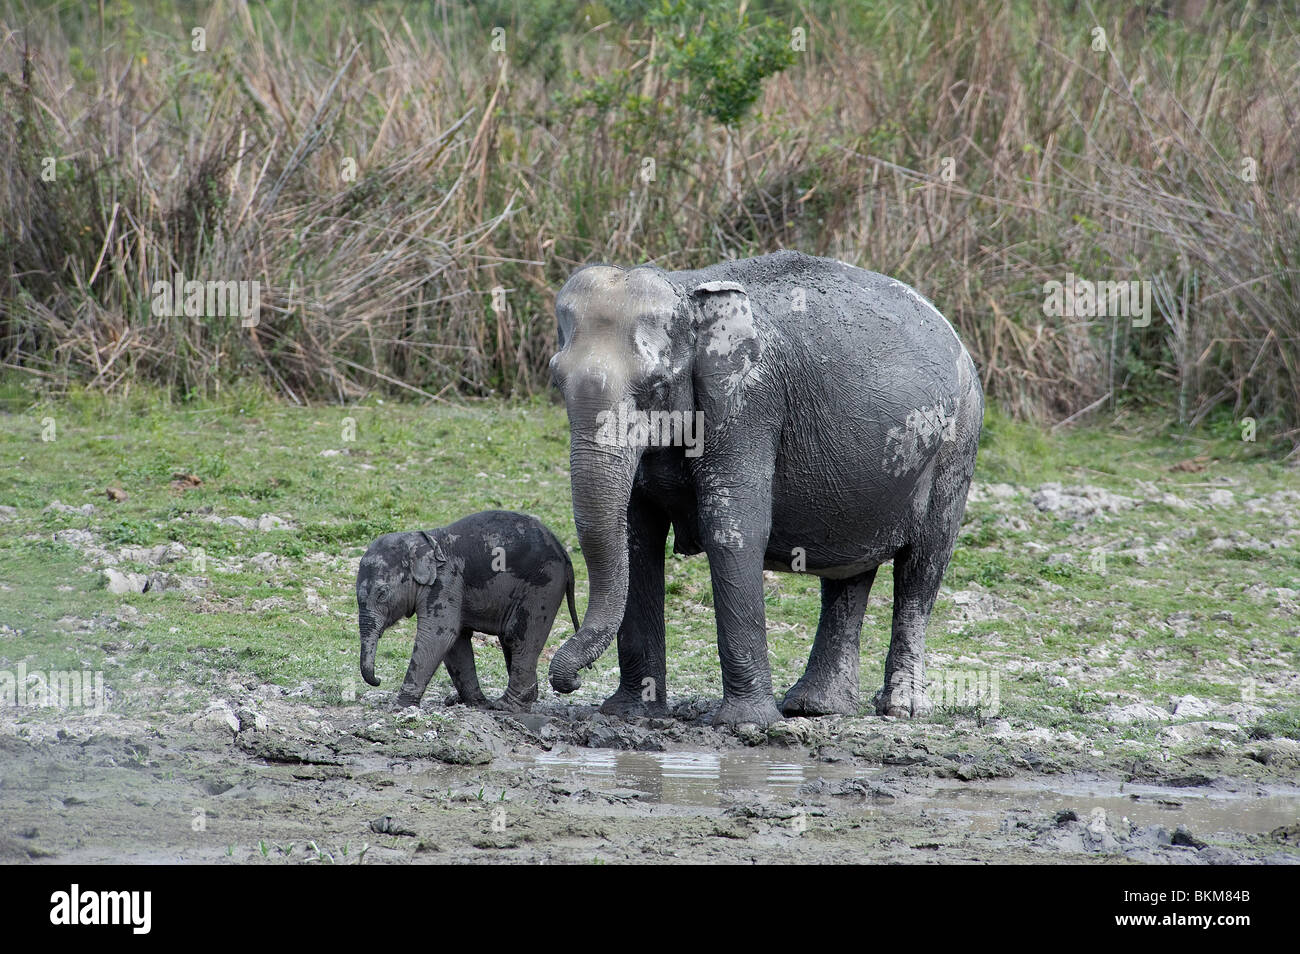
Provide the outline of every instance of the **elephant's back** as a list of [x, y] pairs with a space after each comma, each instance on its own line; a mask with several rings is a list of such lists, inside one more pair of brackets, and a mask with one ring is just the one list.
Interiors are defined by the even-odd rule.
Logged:
[[538, 557], [568, 557], [564, 545], [540, 519], [530, 514], [503, 510], [489, 510], [469, 515], [447, 526], [446, 531], [449, 536], [460, 539], [469, 539], [485, 545], [489, 550], [499, 546], [508, 553], [532, 554]]
[[846, 428], [850, 433], [837, 436], [874, 444], [885, 440], [891, 427], [922, 427], [931, 417], [945, 423], [959, 408], [978, 411], [983, 402], [973, 361], [952, 326], [934, 304], [904, 282], [837, 260], [784, 251], [754, 258], [725, 262], [696, 271], [672, 273], [683, 288], [718, 279], [737, 282], [746, 289], [757, 322], [774, 340], [771, 379], [784, 385], [794, 425], [816, 420], [818, 430]]
[[956, 389], [958, 365], [970, 358], [954, 329], [937, 307], [905, 282], [834, 259], [814, 257], [791, 250], [729, 262], [690, 272], [673, 273], [683, 287], [718, 279], [739, 282], [746, 290], [756, 314], [766, 321], [775, 333], [787, 338], [796, 349], [817, 360], [827, 371], [839, 376], [856, 372], [888, 375], [895, 370], [904, 383], [923, 379], [928, 387], [940, 386], [943, 378]]

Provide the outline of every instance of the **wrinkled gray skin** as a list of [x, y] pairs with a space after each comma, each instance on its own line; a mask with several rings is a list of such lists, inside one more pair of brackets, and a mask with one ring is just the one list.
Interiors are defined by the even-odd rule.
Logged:
[[[982, 424], [983, 394], [973, 361], [945, 318], [913, 289], [895, 280], [832, 260], [783, 252], [687, 272], [591, 265], [573, 274], [556, 298], [560, 348], [550, 364], [570, 421], [572, 495], [576, 526], [592, 584], [583, 627], [554, 654], [548, 674], [555, 690], [569, 693], [580, 685], [579, 675], [618, 637], [620, 687], [601, 708], [612, 715], [661, 714], [665, 709], [664, 544], [671, 525], [677, 554], [708, 554], [725, 695], [714, 722], [768, 724], [786, 716], [858, 712], [859, 639], [868, 594], [880, 563], [894, 560], [893, 625], [883, 687], [874, 700], [877, 713], [912, 717], [927, 712], [924, 667], [925, 629], [961, 523]], [[762, 574], [764, 569], [810, 572], [822, 578], [822, 611], [806, 671], [776, 707], [767, 653]], [[703, 411], [703, 453], [690, 458], [683, 447], [610, 446], [597, 415], [625, 401], [642, 410]]]
[[[576, 631], [573, 567], [561, 542], [537, 518], [507, 511], [485, 511], [436, 530], [386, 534], [374, 540], [361, 560], [356, 583], [361, 651], [359, 668], [367, 684], [379, 686], [373, 667], [378, 639], [388, 627], [414, 614], [418, 620], [412, 657], [396, 703], [401, 707], [418, 704], [433, 674], [444, 661], [462, 703], [526, 712], [537, 697], [537, 662], [565, 596]], [[501, 698], [490, 704], [482, 694], [475, 667], [471, 638], [474, 631], [499, 637], [508, 670], [508, 687]]]

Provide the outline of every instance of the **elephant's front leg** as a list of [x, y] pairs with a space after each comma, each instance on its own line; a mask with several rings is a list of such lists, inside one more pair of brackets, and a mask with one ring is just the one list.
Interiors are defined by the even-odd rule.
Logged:
[[460, 635], [459, 593], [448, 595], [440, 599], [421, 599], [417, 609], [417, 624], [415, 642], [410, 663], [396, 701], [399, 707], [418, 705], [432, 677], [456, 643]]
[[665, 545], [669, 523], [668, 516], [645, 495], [634, 491], [628, 507], [629, 589], [624, 617], [617, 634], [620, 675], [620, 688], [601, 705], [601, 712], [625, 717], [666, 715], [666, 637], [664, 613], [665, 587]]
[[[700, 512], [703, 541], [710, 564], [724, 692], [722, 705], [714, 716], [715, 724], [757, 723], [764, 726], [783, 719], [773, 695], [767, 645], [762, 570], [771, 521], [770, 484], [757, 484], [729, 483], [725, 493], [701, 494]], [[756, 472], [770, 474], [772, 470], [759, 467]]]

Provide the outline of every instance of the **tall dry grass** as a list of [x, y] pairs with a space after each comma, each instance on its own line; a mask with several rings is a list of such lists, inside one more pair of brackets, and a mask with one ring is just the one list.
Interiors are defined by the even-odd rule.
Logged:
[[[1182, 424], [1258, 419], [1262, 439], [1300, 444], [1300, 309], [1295, 292], [1300, 239], [1297, 100], [1300, 48], [1295, 17], [1280, 4], [1133, 6], [994, 3], [748, 5], [807, 31], [808, 49], [764, 86], [754, 113], [730, 130], [705, 119], [661, 57], [665, 38], [621, 4], [551, 0], [536, 7], [366, 4], [321, 10], [291, 3], [159, 4], [148, 17], [111, 2], [103, 10], [12, 4], [0, 20], [0, 254], [8, 271], [0, 308], [0, 361], [59, 389], [74, 381], [118, 391], [143, 380], [191, 394], [255, 376], [291, 400], [352, 400], [372, 389], [420, 395], [531, 393], [545, 387], [554, 291], [574, 266], [592, 260], [688, 267], [787, 246], [842, 258], [911, 281], [952, 318], [978, 359], [988, 392], [1015, 413], [1057, 421], [1083, 410], [1156, 403]], [[262, 311], [253, 329], [229, 319], [159, 318], [150, 313], [150, 283], [178, 271], [196, 279], [262, 281]], [[1045, 316], [1042, 287], [1071, 273], [1093, 280], [1148, 279], [1155, 290], [1152, 324]], [[208, 52], [190, 50], [191, 26], [206, 27]], [[505, 57], [490, 48], [493, 25], [505, 28]], [[56, 180], [41, 179], [43, 158], [56, 158]]]

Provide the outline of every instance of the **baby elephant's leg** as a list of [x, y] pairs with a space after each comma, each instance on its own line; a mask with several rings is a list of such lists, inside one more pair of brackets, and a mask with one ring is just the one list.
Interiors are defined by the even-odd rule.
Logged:
[[477, 674], [472, 645], [472, 629], [461, 629], [460, 635], [446, 655], [444, 661], [456, 690], [456, 696], [447, 698], [446, 704], [451, 705], [459, 702], [472, 706], [484, 706], [488, 702], [482, 692]]
[[498, 708], [510, 711], [528, 711], [538, 698], [537, 665], [541, 653], [550, 634], [551, 627], [558, 605], [552, 605], [550, 600], [533, 602], [526, 617], [521, 616], [501, 640], [509, 676], [506, 692], [494, 705]]

